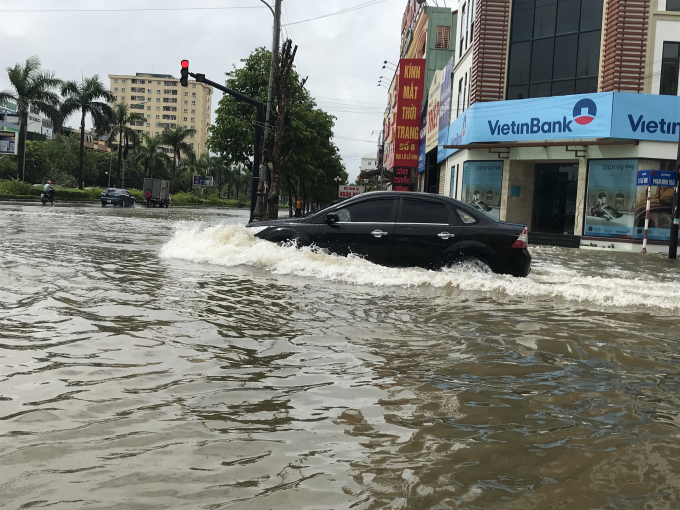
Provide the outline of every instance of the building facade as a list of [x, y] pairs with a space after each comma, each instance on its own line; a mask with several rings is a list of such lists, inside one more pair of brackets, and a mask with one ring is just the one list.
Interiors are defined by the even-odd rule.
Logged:
[[366, 156], [361, 158], [360, 172], [365, 172], [377, 170], [378, 166], [376, 157], [372, 156]]
[[[420, 189], [441, 193], [468, 203], [501, 220], [528, 224], [534, 238], [551, 243], [634, 250], [642, 236], [642, 196], [636, 180], [638, 171], [670, 172], [674, 169], [680, 126], [680, 101], [678, 87], [680, 72], [680, 1], [671, 0], [561, 0], [553, 3], [540, 0], [460, 0], [455, 61], [450, 74], [450, 120], [440, 118], [437, 158], [439, 187], [425, 186]], [[658, 250], [665, 250], [670, 226], [669, 178], [653, 190], [650, 238]], [[443, 68], [442, 83], [449, 71]]]
[[[141, 113], [147, 120], [135, 124], [134, 129], [150, 136], [159, 135], [165, 127], [181, 126], [195, 129], [195, 135], [186, 141], [192, 144], [197, 158], [205, 151], [211, 119], [213, 89], [205, 84], [189, 80], [189, 86], [185, 88], [180, 86], [179, 80], [170, 75], [141, 73], [134, 75], [118, 75], [110, 74], [110, 90], [114, 97], [114, 102], [124, 102], [130, 105], [131, 112]], [[172, 149], [166, 148], [167, 152], [172, 153]]]
[[[416, 0], [408, 0], [403, 17], [401, 29], [402, 38], [397, 67], [389, 89], [388, 102], [383, 121], [384, 147], [382, 164], [393, 176], [393, 189], [403, 189], [414, 190], [425, 185], [425, 169], [436, 163], [436, 142], [429, 153], [421, 156], [420, 151], [420, 140], [421, 122], [429, 116], [439, 115], [439, 105], [432, 101], [430, 111], [425, 107], [432, 81], [441, 77], [441, 69], [454, 58], [457, 21], [457, 12], [444, 7], [424, 6]], [[439, 173], [435, 173], [431, 184], [436, 187]], [[425, 164], [425, 156], [430, 166]]]
[[[38, 111], [36, 107], [30, 106], [27, 121], [27, 139], [32, 141], [35, 140], [44, 140], [53, 138], [53, 124], [48, 118]], [[0, 129], [18, 132], [20, 131], [20, 119], [17, 110], [17, 104], [9, 101], [4, 103], [0, 103]]]

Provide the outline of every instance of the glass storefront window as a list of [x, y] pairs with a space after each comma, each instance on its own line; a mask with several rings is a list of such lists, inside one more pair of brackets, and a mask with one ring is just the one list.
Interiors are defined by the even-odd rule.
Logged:
[[581, 0], [558, 0], [557, 9], [557, 18], [556, 35], [574, 32], [577, 32], [579, 28], [580, 8]]
[[587, 0], [583, 0], [581, 6], [580, 27], [580, 31], [597, 30], [601, 29], [602, 24], [603, 6], [601, 1]]
[[552, 84], [552, 96], [556, 96], [569, 95], [574, 94], [574, 82], [573, 78], [568, 80], [554, 81]]
[[576, 81], [575, 94], [582, 94], [592, 92], [593, 90], [597, 90], [598, 79], [594, 77], [590, 78], [585, 78], [577, 79]]
[[510, 61], [508, 76], [509, 85], [517, 85], [528, 84], [530, 79], [531, 59], [531, 42], [524, 42], [512, 44], [511, 51], [512, 57]]
[[555, 0], [536, 0], [533, 37], [538, 38], [550, 36], [554, 35], [555, 31], [555, 25], [557, 6]]
[[634, 230], [634, 219], [636, 211], [636, 192], [638, 160], [634, 159], [622, 160], [590, 160], [586, 203], [584, 236], [633, 238]]
[[543, 83], [531, 84], [529, 88], [530, 92], [529, 91], [530, 97], [551, 97], [551, 83], [547, 82]]
[[463, 185], [461, 195], [461, 200], [465, 203], [486, 214], [497, 220], [500, 218], [501, 195], [503, 175], [503, 162], [493, 161], [469, 161], [464, 163], [463, 170]]
[[529, 85], [524, 85], [522, 86], [514, 86], [508, 87], [507, 92], [507, 99], [511, 100], [514, 99], [524, 99], [529, 98]]
[[552, 74], [554, 50], [554, 38], [548, 38], [534, 41], [532, 50], [531, 71], [531, 82], [545, 81], [552, 79]]
[[515, 0], [513, 3], [513, 9], [512, 14], [513, 18], [511, 34], [512, 34], [512, 42], [515, 42], [531, 40], [533, 36], [533, 22], [534, 0]]
[[578, 34], [572, 34], [555, 38], [555, 54], [560, 55], [560, 59], [554, 59], [553, 79], [563, 79], [575, 77], [578, 45]]
[[513, 0], [511, 38], [507, 86], [507, 99], [538, 97], [573, 94], [576, 89], [581, 93], [596, 92], [599, 67], [603, 0]]
[[591, 76], [598, 76], [600, 49], [601, 30], [580, 34], [576, 77]]
[[659, 93], [662, 95], [678, 95], [678, 79], [680, 64], [680, 43], [676, 42], [664, 42], [662, 57], [661, 80]]

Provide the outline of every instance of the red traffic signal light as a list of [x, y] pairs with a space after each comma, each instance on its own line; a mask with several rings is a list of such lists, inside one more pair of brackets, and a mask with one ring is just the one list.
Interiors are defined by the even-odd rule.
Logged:
[[181, 63], [181, 73], [180, 82], [181, 86], [186, 87], [188, 86], [189, 66], [189, 61], [187, 60], [182, 60]]

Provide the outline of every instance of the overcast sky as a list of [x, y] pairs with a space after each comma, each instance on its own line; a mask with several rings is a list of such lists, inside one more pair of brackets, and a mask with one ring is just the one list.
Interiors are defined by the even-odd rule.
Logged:
[[[0, 54], [0, 91], [9, 88], [4, 69], [33, 55], [40, 56], [44, 69], [54, 70], [61, 79], [79, 79], [97, 74], [108, 87], [108, 74], [134, 74], [138, 72], [154, 72], [179, 76], [180, 60], [187, 57], [193, 72], [202, 72], [215, 81], [224, 83], [224, 73], [259, 46], [271, 47], [272, 13], [258, 0], [0, 0], [1, 19], [0, 38], [4, 50]], [[323, 109], [336, 116], [335, 140], [352, 181], [358, 175], [361, 156], [375, 156], [387, 90], [377, 86], [380, 75], [391, 77], [382, 67], [384, 59], [397, 62], [400, 41], [400, 24], [407, 0], [284, 0], [283, 19], [283, 37], [289, 36], [298, 47], [296, 67], [303, 76], [309, 76], [307, 87]], [[77, 9], [170, 9], [194, 8], [189, 10], [94, 12], [62, 12]], [[297, 22], [363, 5], [367, 7], [302, 23]], [[199, 10], [202, 7], [251, 7], [246, 9]], [[61, 12], [10, 12], [21, 9], [28, 10], [55, 9]], [[213, 113], [222, 94], [218, 91], [212, 105]], [[73, 117], [66, 123], [75, 127], [77, 120]]]

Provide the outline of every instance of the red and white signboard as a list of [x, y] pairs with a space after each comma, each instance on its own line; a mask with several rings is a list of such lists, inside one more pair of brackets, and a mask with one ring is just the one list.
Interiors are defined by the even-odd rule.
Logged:
[[364, 192], [364, 186], [353, 186], [339, 185], [339, 198], [347, 198], [355, 196], [360, 194]]

